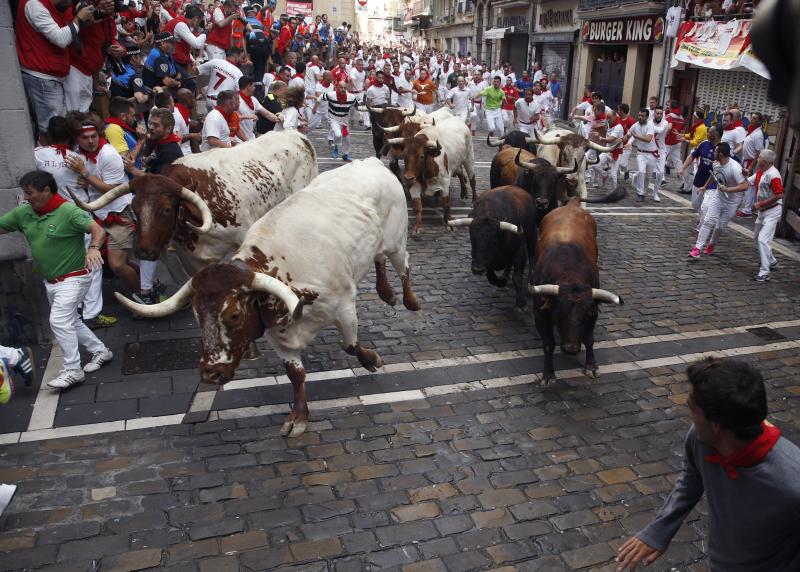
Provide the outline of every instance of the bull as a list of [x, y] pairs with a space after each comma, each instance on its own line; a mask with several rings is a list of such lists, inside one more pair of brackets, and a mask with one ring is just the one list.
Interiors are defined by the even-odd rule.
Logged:
[[542, 382], [546, 384], [555, 378], [553, 356], [555, 347], [554, 328], [558, 329], [561, 351], [568, 355], [576, 355], [584, 344], [586, 352], [584, 373], [596, 377], [598, 367], [593, 353], [594, 333], [600, 303], [623, 305], [622, 298], [613, 293], [599, 288], [598, 251], [595, 220], [590, 213], [580, 207], [580, 199], [576, 197], [565, 205], [550, 212], [541, 222], [534, 265], [528, 289], [533, 296], [533, 311], [536, 328], [542, 341], [545, 361]]
[[423, 128], [413, 137], [388, 140], [389, 144], [404, 144], [404, 182], [412, 199], [415, 215], [414, 234], [421, 232], [422, 224], [422, 196], [434, 196], [441, 193], [442, 198], [444, 225], [450, 218], [450, 182], [453, 174], [457, 174], [463, 169], [466, 177], [461, 178], [461, 199], [468, 198], [465, 178], [468, 178], [472, 191], [473, 207], [477, 199], [474, 166], [474, 153], [470, 130], [460, 119], [455, 117]]
[[[485, 274], [489, 283], [497, 287], [506, 287], [509, 275], [513, 272], [512, 281], [515, 287], [517, 308], [522, 309], [526, 306], [527, 294], [524, 275], [526, 267], [533, 268], [533, 257], [537, 240], [537, 220], [536, 207], [531, 196], [521, 188], [514, 186], [505, 186], [498, 188], [493, 188], [479, 197], [469, 217], [451, 220], [450, 227], [469, 226], [471, 249], [471, 272], [479, 276]], [[497, 270], [503, 272], [502, 278], [496, 275]]]
[[399, 166], [399, 161], [403, 155], [403, 147], [402, 143], [389, 144], [389, 139], [396, 141], [414, 136], [423, 126], [435, 125], [436, 121], [443, 121], [454, 116], [448, 108], [443, 107], [429, 114], [417, 109], [415, 105], [413, 114], [401, 113], [400, 121], [397, 120], [397, 113], [389, 113], [390, 109], [383, 112], [384, 122], [379, 127], [383, 133], [383, 142], [378, 157], [388, 156], [390, 160], [389, 168], [399, 179], [403, 183], [402, 175]]
[[233, 148], [222, 148], [182, 157], [162, 171], [162, 175], [144, 175], [109, 191], [90, 204], [76, 199], [76, 203], [86, 210], [95, 211], [125, 193], [134, 192], [132, 207], [137, 219], [137, 257], [144, 260], [156, 260], [173, 243], [185, 268], [190, 275], [207, 265], [220, 260], [240, 245], [250, 227], [264, 214], [291, 194], [307, 185], [317, 173], [315, 150], [307, 138], [294, 129], [267, 134]]
[[567, 177], [569, 197], [578, 196], [585, 200], [587, 193], [585, 177], [586, 165], [595, 164], [599, 161], [596, 157], [590, 161], [586, 156], [587, 151], [592, 150], [598, 153], [610, 153], [615, 146], [602, 146], [566, 129], [552, 129], [540, 135], [534, 128], [534, 135], [528, 140], [538, 145], [537, 157], [543, 158], [555, 166], [570, 167], [577, 161], [578, 165], [578, 172]]
[[492, 138], [487, 134], [486, 144], [490, 147], [497, 147], [501, 150], [510, 147], [521, 148], [535, 155], [537, 150], [536, 145], [530, 138], [528, 134], [519, 130], [513, 130], [499, 138]]
[[[359, 111], [369, 111], [372, 127], [372, 137], [375, 154], [379, 158], [385, 154], [384, 149], [384, 128], [402, 125], [406, 122], [406, 118], [413, 118], [418, 116], [422, 111], [417, 112], [416, 105], [410, 110], [391, 106], [379, 107], [373, 107], [368, 104], [364, 106], [359, 106]], [[399, 167], [397, 171], [399, 174]]]
[[334, 325], [342, 335], [344, 351], [356, 357], [365, 370], [374, 371], [383, 365], [377, 352], [360, 345], [357, 334], [358, 322], [356, 307], [358, 284], [374, 266], [377, 276], [376, 287], [379, 297], [391, 306], [397, 302], [386, 272], [386, 258], [401, 276], [403, 303], [408, 310], [419, 310], [419, 304], [413, 291], [407, 249], [408, 215], [402, 186], [377, 158], [369, 158], [320, 174], [309, 186], [291, 196], [256, 222], [248, 231], [242, 244], [229, 262], [219, 262], [200, 271], [171, 298], [157, 305], [139, 305], [116, 293], [117, 298], [134, 312], [146, 317], [161, 317], [176, 311], [190, 300], [201, 330], [203, 354], [199, 366], [202, 382], [221, 385], [231, 380], [249, 343], [264, 334], [282, 360], [293, 388], [293, 406], [280, 434], [295, 437], [306, 431], [309, 413], [304, 385], [305, 371], [301, 354], [321, 330]]

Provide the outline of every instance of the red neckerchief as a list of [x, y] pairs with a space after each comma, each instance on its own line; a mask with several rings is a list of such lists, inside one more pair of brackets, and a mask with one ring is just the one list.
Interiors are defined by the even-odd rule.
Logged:
[[743, 127], [743, 124], [741, 120], [739, 120], [726, 127], [724, 127], [724, 131], [729, 131], [733, 130], [738, 127]]
[[597, 122], [606, 120], [606, 114], [604, 113], [599, 114], [601, 115], [595, 116], [595, 121]]
[[180, 103], [175, 103], [175, 107], [183, 118], [188, 127], [190, 120], [190, 112], [188, 108], [184, 104]]
[[246, 104], [251, 110], [254, 110], [254, 104], [252, 96], [246, 95], [244, 92], [240, 91], [239, 94], [240, 96]]
[[762, 127], [759, 123], [758, 125], [752, 123], [747, 127], [747, 131], [748, 135], [750, 134], [757, 129], [759, 129]]
[[222, 107], [218, 105], [214, 107], [218, 112], [222, 114], [228, 124], [230, 122], [232, 118], [233, 112], [227, 113], [221, 108]]
[[69, 145], [63, 144], [52, 144], [51, 147], [56, 150], [59, 154], [66, 158], [67, 153], [70, 149]]
[[297, 73], [292, 77], [297, 78], [304, 79], [304, 76], [299, 73]]
[[154, 146], [156, 148], [164, 144], [167, 144], [173, 142], [180, 144], [181, 142], [181, 137], [173, 132], [163, 138], [155, 143]]
[[36, 214], [41, 217], [57, 209], [61, 205], [67, 202], [63, 197], [56, 193], [48, 201], [42, 208], [41, 210], [33, 209]]
[[591, 96], [586, 96], [581, 99], [582, 104], [584, 102], [591, 103], [592, 99]]
[[118, 118], [114, 117], [110, 117], [106, 120], [106, 124], [111, 124], [116, 125], [120, 127], [124, 130], [136, 136], [135, 130], [131, 128], [131, 126], [124, 121]]
[[740, 477], [736, 469], [742, 467], [751, 467], [761, 462], [771, 450], [781, 435], [780, 429], [765, 421], [762, 424], [762, 433], [755, 439], [729, 456], [726, 457], [719, 454], [711, 455], [704, 455], [704, 461], [722, 465], [730, 479], [735, 480]]
[[339, 103], [343, 103], [347, 102], [347, 91], [343, 94], [341, 94], [337, 91], [335, 91], [337, 100]]
[[162, 6], [172, 18], [175, 18], [176, 16], [176, 12], [174, 9], [164, 6]]
[[96, 164], [97, 160], [97, 156], [103, 147], [107, 142], [102, 136], [99, 140], [98, 146], [94, 152], [88, 152], [82, 149], [81, 148], [81, 152], [86, 158], [86, 159]]
[[328, 88], [329, 86], [330, 88], [331, 82], [327, 82], [327, 83], [323, 81], [320, 81], [320, 83], [323, 87]]
[[701, 125], [704, 124], [704, 120], [697, 120], [691, 127], [689, 133], [690, 139], [693, 139], [695, 134], [696, 129]]

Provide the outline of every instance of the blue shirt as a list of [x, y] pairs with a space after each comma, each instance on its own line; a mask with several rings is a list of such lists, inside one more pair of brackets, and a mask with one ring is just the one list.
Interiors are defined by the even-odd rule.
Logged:
[[557, 81], [551, 81], [549, 84], [549, 88], [551, 92], [551, 94], [555, 97], [557, 97], [560, 91], [560, 83]]
[[520, 93], [520, 97], [524, 97], [524, 91], [527, 89], [532, 89], [533, 85], [532, 80], [525, 81], [522, 79], [516, 80], [516, 87]]
[[178, 74], [173, 57], [160, 51], [157, 47], [153, 47], [149, 53], [144, 63], [142, 76], [145, 84], [151, 88], [161, 84], [161, 79], [165, 77], [174, 77]]
[[[710, 141], [706, 140], [701, 143], [691, 154], [693, 158], [698, 159], [698, 162], [693, 183], [694, 187], [703, 187], [708, 180], [712, 171], [715, 155], [714, 145]], [[710, 189], [716, 189], [716, 182], [712, 179], [708, 187]]]

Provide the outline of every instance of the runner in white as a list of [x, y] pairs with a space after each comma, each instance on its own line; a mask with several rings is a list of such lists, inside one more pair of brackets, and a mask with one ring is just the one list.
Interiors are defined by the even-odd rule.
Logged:
[[[353, 94], [359, 103], [363, 101], [365, 82], [367, 77], [362, 58], [355, 59], [355, 67], [349, 71], [349, 76], [348, 91]], [[358, 112], [360, 116], [359, 122], [364, 125], [365, 130], [371, 130], [370, 116], [368, 112]]]
[[468, 82], [467, 86], [470, 93], [472, 109], [470, 121], [473, 136], [476, 132], [484, 118], [484, 104], [481, 92], [488, 86], [479, 68], [474, 74], [472, 79]]
[[[655, 109], [652, 116], [652, 122], [655, 139], [658, 146], [658, 168], [655, 172], [655, 183], [657, 191], [663, 185], [667, 152], [666, 137], [672, 127], [664, 118], [664, 111], [663, 107], [659, 105]], [[658, 203], [657, 193], [654, 193], [654, 200]]]
[[406, 66], [401, 75], [395, 77], [395, 87], [398, 93], [397, 104], [399, 107], [412, 108], [413, 104], [412, 94], [413, 86], [413, 69]]
[[535, 128], [539, 125], [541, 108], [539, 103], [534, 98], [534, 94], [533, 89], [527, 88], [524, 92], [524, 98], [516, 100], [514, 112], [514, 122], [520, 130], [532, 136]]
[[226, 53], [226, 59], [213, 59], [201, 64], [198, 68], [198, 76], [205, 76], [208, 80], [208, 85], [206, 93], [206, 104], [209, 111], [213, 109], [217, 104], [217, 95], [222, 91], [229, 91], [238, 92], [239, 87], [238, 82], [244, 73], [238, 67], [242, 59], [243, 54], [240, 48], [232, 47]]
[[623, 125], [619, 122], [615, 112], [613, 111], [606, 114], [609, 127], [605, 136], [600, 136], [600, 144], [609, 146], [619, 144], [611, 153], [600, 153], [598, 163], [592, 166], [595, 176], [594, 180], [600, 188], [604, 187], [610, 177], [612, 184], [612, 188], [616, 188], [618, 179], [619, 160], [623, 152], [622, 145], [622, 141], [625, 135]]
[[457, 82], [457, 86], [448, 92], [445, 99], [447, 106], [452, 110], [455, 115], [459, 117], [468, 125], [470, 124], [470, 103], [471, 101], [470, 92], [467, 88], [464, 76], [458, 76]]
[[[638, 113], [638, 121], [628, 131], [625, 141], [632, 140], [637, 149], [637, 160], [638, 172], [634, 181], [639, 201], [644, 201], [648, 182], [653, 173], [658, 170], [659, 153], [652, 123], [648, 122], [649, 111], [645, 108]], [[653, 201], [660, 202], [657, 185], [653, 191]]]

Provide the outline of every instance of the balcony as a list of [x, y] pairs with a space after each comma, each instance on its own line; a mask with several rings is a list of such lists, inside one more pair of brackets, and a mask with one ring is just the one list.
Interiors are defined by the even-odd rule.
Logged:
[[[648, 2], [648, 0], [579, 0], [578, 5], [578, 12], [591, 12], [596, 10], [607, 9], [636, 4], [655, 4], [655, 2]], [[659, 2], [657, 3], [663, 8], [663, 3]]]
[[722, 3], [722, 5], [717, 3], [705, 2], [698, 0], [695, 4], [693, 14], [687, 14], [686, 20], [709, 20], [711, 19], [725, 21], [733, 19], [752, 19], [761, 0], [730, 0]]

